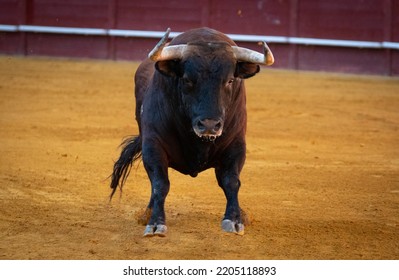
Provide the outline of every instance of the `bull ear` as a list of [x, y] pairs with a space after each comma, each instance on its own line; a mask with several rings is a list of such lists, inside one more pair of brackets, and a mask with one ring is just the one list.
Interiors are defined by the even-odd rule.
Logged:
[[160, 72], [162, 74], [169, 77], [180, 77], [181, 75], [181, 73], [180, 64], [178, 60], [163, 60], [165, 61], [160, 61], [156, 62], [155, 66], [156, 70]]
[[238, 62], [236, 66], [236, 69], [235, 76], [244, 79], [249, 78], [253, 76], [260, 71], [260, 69], [259, 65], [253, 63], [245, 62]]

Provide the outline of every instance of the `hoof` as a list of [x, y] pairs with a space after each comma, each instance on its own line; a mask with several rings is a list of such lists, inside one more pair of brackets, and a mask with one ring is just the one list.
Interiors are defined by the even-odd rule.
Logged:
[[241, 223], [237, 223], [233, 221], [226, 219], [222, 221], [222, 229], [226, 232], [230, 233], [234, 233], [238, 235], [244, 235], [244, 225]]
[[165, 237], [167, 232], [167, 226], [165, 225], [155, 225], [157, 226], [151, 225], [147, 225], [144, 232], [143, 236], [146, 237], [152, 237], [154, 236]]

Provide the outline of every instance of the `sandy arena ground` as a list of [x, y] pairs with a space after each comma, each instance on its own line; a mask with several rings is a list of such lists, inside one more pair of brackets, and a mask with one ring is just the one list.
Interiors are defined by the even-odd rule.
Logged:
[[166, 207], [169, 235], [165, 238], [142, 238], [144, 227], [137, 224], [135, 216], [148, 202], [150, 186], [142, 164], [134, 167], [121, 197], [117, 196], [109, 203], [109, 176], [120, 151], [118, 147], [124, 137], [138, 132], [134, 119], [133, 76], [138, 63], [121, 62], [8, 57], [0, 58], [0, 259], [399, 259], [399, 78], [296, 72], [265, 69], [257, 76], [247, 81], [248, 105], [247, 161], [242, 174], [241, 204], [253, 219], [242, 237], [221, 232], [220, 224], [225, 206], [225, 198], [214, 177], [213, 169], [192, 178], [170, 170], [171, 188]]

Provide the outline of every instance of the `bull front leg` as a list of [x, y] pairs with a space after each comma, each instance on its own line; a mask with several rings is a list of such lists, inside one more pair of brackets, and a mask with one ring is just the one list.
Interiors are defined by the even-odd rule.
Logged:
[[229, 154], [222, 162], [221, 166], [215, 169], [216, 177], [219, 185], [223, 190], [227, 201], [225, 213], [222, 222], [222, 228], [225, 232], [234, 233], [240, 235], [244, 235], [244, 224], [242, 218], [242, 211], [239, 205], [238, 194], [241, 184], [239, 177], [242, 168], [245, 160], [245, 145], [234, 150], [234, 153]]
[[144, 232], [144, 237], [159, 236], [163, 237], [166, 236], [167, 230], [164, 207], [166, 198], [169, 191], [170, 185], [168, 177], [168, 167], [166, 157], [162, 149], [150, 143], [143, 144], [142, 156], [145, 169], [151, 182], [151, 198], [147, 209], [151, 212], [150, 218]]

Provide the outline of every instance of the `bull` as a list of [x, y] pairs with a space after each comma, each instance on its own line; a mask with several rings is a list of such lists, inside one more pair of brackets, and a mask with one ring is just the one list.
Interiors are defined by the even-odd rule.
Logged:
[[140, 64], [135, 75], [135, 89], [136, 109], [135, 114], [139, 129], [138, 136], [129, 138], [122, 143], [122, 150], [119, 158], [114, 165], [110, 187], [112, 188], [111, 198], [118, 186], [122, 188], [129, 174], [132, 165], [140, 156], [151, 183], [151, 193], [150, 200], [144, 214], [145, 220], [144, 236], [166, 236], [167, 230], [164, 207], [170, 187], [167, 168], [173, 168], [181, 173], [195, 177], [204, 170], [214, 168], [218, 184], [224, 192], [227, 202], [221, 225], [224, 231], [244, 235], [244, 212], [240, 207], [238, 197], [240, 186], [240, 173], [244, 165], [246, 154], [246, 143], [245, 138], [247, 118], [244, 80], [253, 76], [260, 71], [260, 65], [271, 65], [274, 61], [273, 55], [267, 44], [263, 42], [263, 53], [239, 47], [225, 34], [209, 28], [199, 28], [182, 33], [167, 44], [170, 28], [166, 31], [165, 35], [150, 53], [148, 58]]

